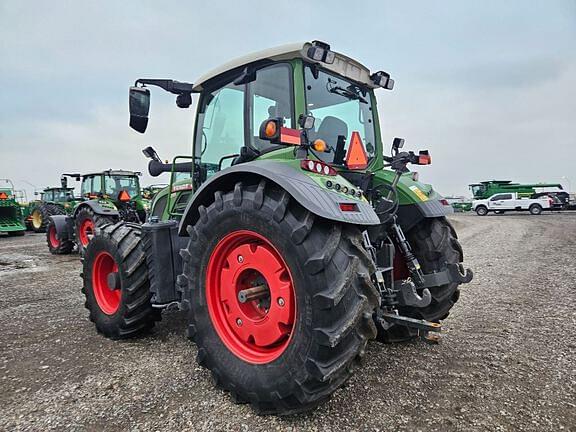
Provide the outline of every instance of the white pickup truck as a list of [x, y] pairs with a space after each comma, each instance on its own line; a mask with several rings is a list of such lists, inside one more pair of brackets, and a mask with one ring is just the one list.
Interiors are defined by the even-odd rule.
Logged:
[[480, 216], [484, 216], [491, 212], [498, 214], [502, 214], [506, 211], [529, 211], [532, 215], [537, 215], [541, 214], [543, 210], [547, 210], [551, 209], [553, 201], [550, 197], [544, 196], [532, 199], [530, 198], [519, 197], [517, 193], [500, 193], [494, 195], [487, 199], [474, 200], [472, 204], [472, 209]]

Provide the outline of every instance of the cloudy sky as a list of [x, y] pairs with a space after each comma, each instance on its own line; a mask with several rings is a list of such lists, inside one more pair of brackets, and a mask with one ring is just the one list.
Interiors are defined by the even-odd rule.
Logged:
[[[127, 89], [137, 77], [170, 78], [192, 82], [206, 71], [239, 55], [290, 42], [317, 39], [329, 42], [334, 50], [350, 55], [373, 70], [386, 69], [396, 80], [396, 90], [379, 94], [379, 107], [386, 145], [396, 136], [406, 137], [406, 149], [429, 148], [434, 165], [421, 169], [421, 178], [445, 194], [467, 194], [467, 184], [487, 179], [562, 182], [576, 190], [576, 0], [527, 1], [382, 1], [340, 0], [308, 2], [299, 0], [282, 2], [256, 1], [41, 1], [0, 0], [0, 177], [11, 177], [20, 189], [58, 184], [60, 172], [120, 168], [146, 171], [146, 161], [139, 150], [152, 144], [163, 158], [190, 153], [193, 114], [175, 107], [174, 98], [160, 91], [153, 92], [150, 127], [145, 136], [128, 129]], [[145, 175], [144, 184], [153, 181]]]

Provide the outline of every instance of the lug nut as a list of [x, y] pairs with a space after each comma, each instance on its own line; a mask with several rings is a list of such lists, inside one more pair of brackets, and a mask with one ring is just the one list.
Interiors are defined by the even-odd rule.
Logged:
[[281, 297], [279, 297], [277, 301], [278, 305], [281, 307], [283, 307], [285, 304], [285, 302], [283, 298]]
[[239, 255], [237, 258], [237, 259], [239, 263], [243, 263], [244, 259], [242, 255]]
[[237, 326], [240, 326], [238, 327], [242, 326], [243, 323], [241, 319], [239, 317], [236, 321]]

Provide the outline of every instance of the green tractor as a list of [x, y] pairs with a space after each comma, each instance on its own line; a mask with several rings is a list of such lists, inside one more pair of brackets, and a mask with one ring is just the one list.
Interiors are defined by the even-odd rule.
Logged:
[[120, 220], [139, 224], [144, 222], [149, 205], [149, 201], [142, 198], [139, 181], [140, 172], [118, 170], [107, 170], [102, 172], [86, 174], [70, 173], [63, 174], [63, 179], [71, 177], [81, 182], [81, 196], [74, 206], [61, 214], [53, 214], [48, 216], [47, 235], [47, 242], [50, 252], [54, 254], [70, 254], [77, 244], [78, 251], [82, 253], [92, 237], [96, 227], [102, 225]]
[[195, 84], [159, 79], [139, 79], [130, 90], [130, 126], [143, 134], [148, 122], [150, 86], [157, 86], [174, 94], [179, 108], [188, 108], [195, 98], [197, 107], [192, 154], [187, 160], [164, 165], [151, 148], [145, 149], [151, 175], [172, 172], [171, 185], [155, 197], [148, 222], [142, 225], [120, 222], [101, 226], [88, 246], [83, 260], [83, 291], [91, 319], [100, 333], [112, 339], [130, 338], [151, 329], [160, 318], [162, 309], [175, 307], [188, 312], [188, 334], [198, 347], [197, 362], [211, 371], [216, 384], [230, 393], [235, 401], [250, 403], [259, 414], [287, 414], [310, 410], [328, 399], [348, 378], [370, 339], [388, 343], [421, 337], [434, 343], [448, 313], [459, 298], [459, 285], [470, 281], [473, 274], [462, 266], [463, 253], [453, 227], [446, 219], [442, 197], [408, 170], [408, 164], [429, 165], [430, 153], [402, 151], [404, 140], [395, 138], [390, 156], [384, 156], [374, 91], [393, 88], [393, 80], [383, 71], [373, 73], [353, 59], [332, 51], [327, 44], [316, 41], [275, 48], [240, 59], [201, 77]]
[[23, 215], [23, 208], [17, 201], [13, 183], [8, 179], [0, 179], [0, 233], [6, 233], [10, 236], [21, 236], [25, 234], [26, 228]]
[[40, 194], [40, 199], [30, 203], [28, 212], [29, 214], [26, 220], [27, 225], [35, 232], [40, 233], [46, 232], [49, 222], [50, 216], [57, 215], [66, 215], [71, 214], [78, 203], [79, 199], [74, 197], [74, 187], [68, 187], [67, 178], [69, 175], [63, 174], [61, 177], [61, 187], [46, 187]]

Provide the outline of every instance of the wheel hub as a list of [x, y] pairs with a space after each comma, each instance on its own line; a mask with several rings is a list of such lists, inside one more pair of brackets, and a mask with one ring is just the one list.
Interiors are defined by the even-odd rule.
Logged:
[[53, 248], [57, 248], [60, 244], [60, 242], [57, 237], [56, 232], [56, 230], [54, 226], [50, 226], [48, 236], [49, 234], [49, 239], [50, 243]]
[[41, 228], [42, 224], [42, 216], [39, 210], [35, 210], [32, 214], [32, 224], [34, 228], [39, 229]]
[[92, 268], [92, 283], [93, 291], [97, 304], [104, 313], [108, 315], [113, 315], [119, 308], [121, 300], [120, 282], [118, 274], [118, 267], [114, 259], [111, 254], [105, 251], [101, 251], [96, 256]]
[[90, 219], [86, 219], [81, 222], [79, 230], [79, 236], [82, 246], [86, 246], [92, 238], [94, 234], [94, 222]]
[[211, 256], [208, 264], [206, 290], [208, 307], [211, 319], [216, 331], [225, 345], [237, 356], [250, 363], [268, 363], [279, 357], [286, 348], [294, 328], [296, 303], [292, 279], [287, 265], [273, 245], [263, 236], [251, 231], [236, 231], [226, 236], [218, 243]]

